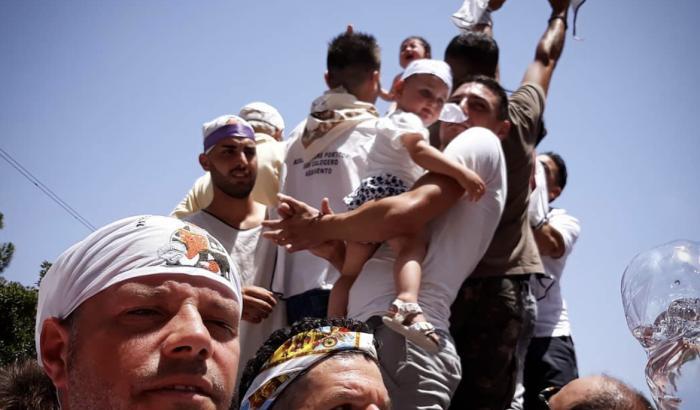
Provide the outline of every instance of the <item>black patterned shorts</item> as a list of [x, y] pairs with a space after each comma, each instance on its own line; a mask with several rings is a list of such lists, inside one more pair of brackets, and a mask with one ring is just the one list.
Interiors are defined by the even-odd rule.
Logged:
[[358, 188], [357, 188], [343, 199], [349, 210], [354, 210], [366, 202], [372, 200], [398, 195], [408, 190], [408, 188], [402, 179], [389, 173], [383, 173], [383, 174], [372, 176], [362, 180]]

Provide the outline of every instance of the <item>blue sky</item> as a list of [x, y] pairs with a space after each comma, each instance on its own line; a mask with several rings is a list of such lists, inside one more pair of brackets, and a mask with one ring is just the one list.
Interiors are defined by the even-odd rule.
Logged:
[[[0, 146], [97, 227], [130, 214], [167, 214], [201, 173], [196, 159], [201, 147], [200, 124], [221, 114], [234, 113], [247, 102], [261, 100], [277, 106], [290, 129], [305, 117], [312, 100], [323, 92], [326, 42], [352, 22], [358, 30], [374, 33], [383, 49], [382, 79], [387, 85], [398, 71], [399, 41], [414, 33], [428, 38], [438, 58], [456, 31], [449, 18], [461, 1], [422, 2], [397, 0], [337, 2], [309, 0], [303, 2], [177, 1], [10, 1], [0, 2]], [[568, 300], [581, 374], [608, 372], [647, 392], [643, 374], [645, 354], [627, 330], [618, 292], [623, 269], [636, 253], [676, 238], [700, 239], [700, 192], [696, 162], [700, 147], [694, 120], [698, 114], [700, 58], [700, 28], [692, 19], [700, 10], [697, 1], [675, 1], [671, 10], [652, 0], [588, 1], [579, 15], [581, 41], [574, 41], [569, 33], [565, 50], [552, 82], [545, 115], [549, 132], [540, 149], [559, 151], [569, 163], [570, 183], [556, 204], [582, 220], [582, 234], [564, 275], [564, 295]], [[53, 260], [66, 248], [89, 232], [4, 162], [0, 160], [0, 211], [5, 214], [5, 228], [0, 231], [0, 241], [14, 241], [17, 251], [4, 277], [28, 284], [35, 283], [42, 259]], [[501, 81], [509, 90], [517, 87], [550, 15], [547, 1], [509, 1], [495, 16], [495, 36], [501, 48]]]

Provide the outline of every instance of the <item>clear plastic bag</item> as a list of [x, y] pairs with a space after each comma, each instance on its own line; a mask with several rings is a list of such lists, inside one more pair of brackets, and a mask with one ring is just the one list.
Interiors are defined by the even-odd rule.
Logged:
[[697, 388], [700, 377], [700, 243], [680, 240], [665, 244], [637, 255], [628, 266], [622, 278], [621, 290], [623, 305], [629, 329], [647, 352], [648, 360], [645, 372], [646, 379], [657, 405], [661, 409], [700, 409], [700, 393]]

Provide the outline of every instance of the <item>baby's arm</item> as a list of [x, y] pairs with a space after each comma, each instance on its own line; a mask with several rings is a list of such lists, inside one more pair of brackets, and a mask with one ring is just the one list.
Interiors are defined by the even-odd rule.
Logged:
[[473, 171], [446, 156], [427, 142], [420, 133], [408, 133], [401, 136], [401, 141], [408, 151], [412, 159], [416, 164], [429, 171], [446, 175], [454, 179], [468, 192], [470, 199], [475, 201], [481, 198], [485, 191], [485, 186], [483, 180]]
[[402, 74], [397, 74], [392, 82], [392, 83], [391, 87], [389, 91], [383, 90], [385, 89], [380, 89], [379, 97], [383, 99], [384, 101], [391, 102], [395, 101], [395, 96], [396, 86], [399, 81], [400, 81], [401, 75]]

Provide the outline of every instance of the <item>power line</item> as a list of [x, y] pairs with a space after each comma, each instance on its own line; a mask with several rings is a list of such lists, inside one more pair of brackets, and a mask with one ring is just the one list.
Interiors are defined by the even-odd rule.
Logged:
[[0, 154], [7, 162], [47, 196], [67, 212], [75, 219], [91, 231], [95, 231], [96, 229], [91, 223], [72, 207], [38, 179], [25, 168], [8, 153], [4, 149], [0, 148]]

